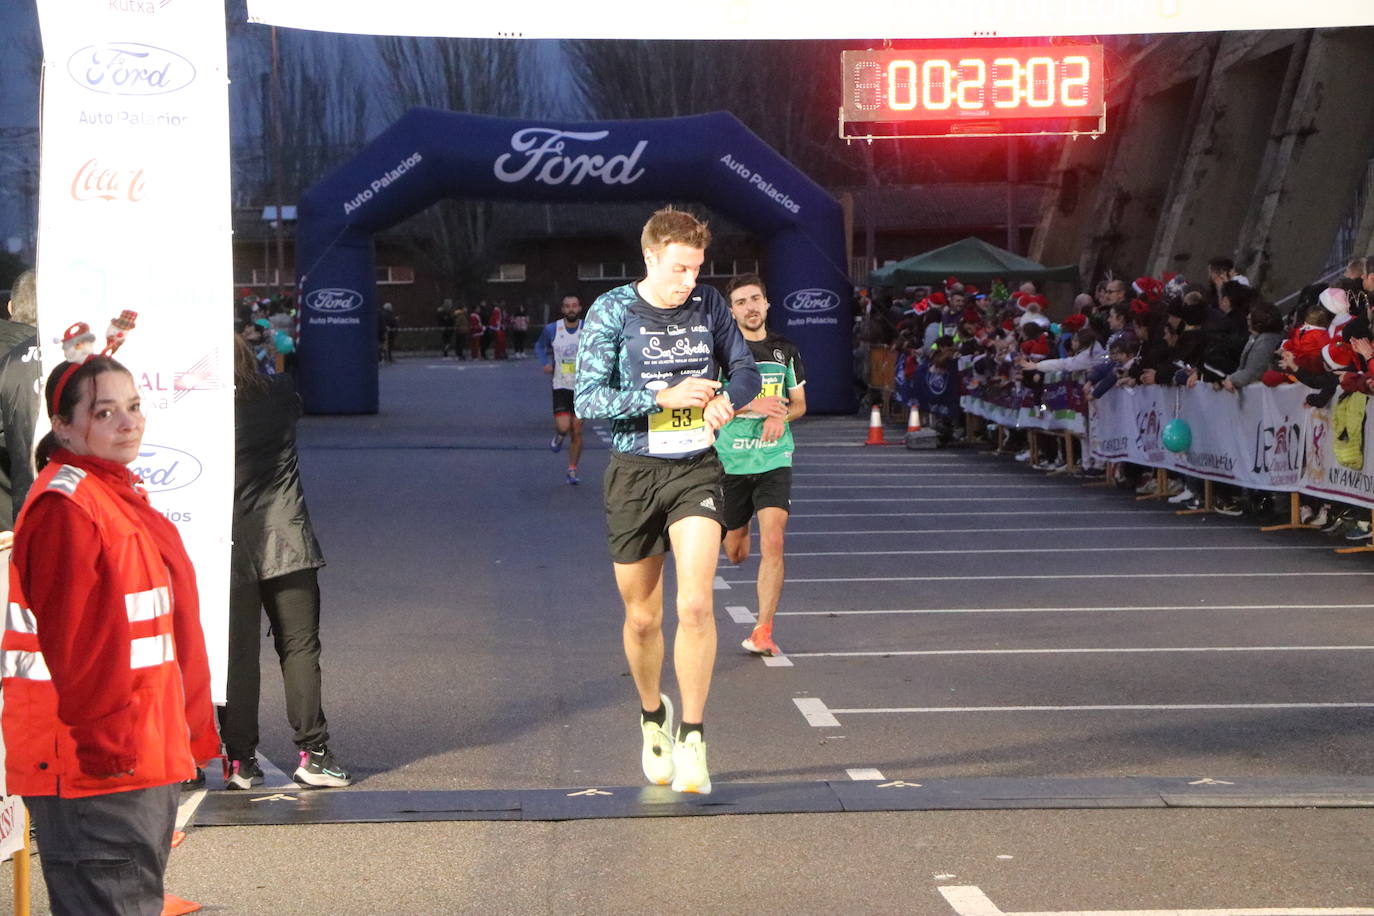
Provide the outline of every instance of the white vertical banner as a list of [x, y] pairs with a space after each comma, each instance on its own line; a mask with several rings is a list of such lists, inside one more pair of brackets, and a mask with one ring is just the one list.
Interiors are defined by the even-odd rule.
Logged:
[[137, 312], [136, 325], [115, 357], [133, 372], [148, 420], [144, 444], [134, 468], [143, 478], [156, 508], [177, 524], [196, 569], [216, 701], [223, 702], [227, 646], [228, 579], [234, 449], [232, 382], [232, 285], [227, 56], [223, 3], [203, 0], [145, 0], [128, 4], [98, 0], [37, 0], [44, 55], [38, 248], [39, 333], [45, 376], [64, 358], [58, 340], [69, 324], [87, 322], [101, 350], [111, 321], [126, 311]]
[[[5, 779], [5, 750], [3, 741], [0, 741], [0, 861], [6, 860], [23, 847], [25, 839], [25, 811], [22, 800], [19, 796], [7, 795]], [[8, 597], [8, 576], [0, 576], [0, 605], [5, 605]], [[7, 569], [11, 552], [9, 546], [5, 546], [0, 552], [0, 569]], [[0, 711], [3, 706], [3, 695], [0, 693]]]

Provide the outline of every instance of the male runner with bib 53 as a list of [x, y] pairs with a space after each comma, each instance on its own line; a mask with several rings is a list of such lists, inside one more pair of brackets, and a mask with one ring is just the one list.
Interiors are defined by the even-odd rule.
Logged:
[[[583, 326], [576, 367], [575, 402], [577, 416], [612, 420], [612, 452], [602, 487], [616, 582], [625, 607], [623, 645], [640, 699], [643, 772], [649, 781], [681, 792], [710, 793], [703, 720], [716, 651], [713, 585], [723, 527], [722, 468], [712, 444], [716, 432], [759, 393], [760, 379], [754, 360], [719, 291], [696, 282], [710, 238], [706, 225], [690, 214], [667, 207], [651, 216], [640, 236], [647, 274], [643, 280], [610, 290], [594, 301]], [[678, 625], [673, 645], [674, 665], [680, 692], [682, 720], [674, 741], [671, 702], [660, 690], [664, 647], [662, 626], [664, 553], [671, 547], [675, 557]]]
[[725, 553], [731, 563], [741, 564], [749, 555], [751, 518], [758, 516], [760, 561], [757, 578], [758, 624], [742, 645], [747, 651], [771, 657], [782, 653], [772, 637], [773, 622], [782, 589], [784, 569], [783, 551], [785, 530], [790, 511], [793, 444], [790, 423], [806, 413], [804, 368], [797, 348], [783, 336], [767, 331], [766, 320], [769, 306], [763, 281], [757, 275], [747, 274], [734, 278], [726, 289], [731, 311], [756, 361], [762, 378], [761, 394], [722, 429], [715, 445], [725, 470], [724, 495]]

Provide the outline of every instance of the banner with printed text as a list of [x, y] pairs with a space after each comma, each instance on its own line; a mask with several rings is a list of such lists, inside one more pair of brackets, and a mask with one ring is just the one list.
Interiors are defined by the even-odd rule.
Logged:
[[[1303, 403], [1312, 390], [1296, 384], [1271, 388], [1256, 384], [1234, 393], [1201, 385], [1191, 389], [1155, 386], [1117, 387], [1092, 404], [1089, 451], [1101, 461], [1122, 461], [1250, 488], [1287, 492], [1297, 490], [1304, 474], [1304, 443], [1313, 409]], [[1174, 453], [1164, 447], [1164, 428], [1177, 417], [1188, 423], [1192, 441], [1186, 450]]]
[[196, 568], [216, 701], [223, 701], [227, 644], [228, 560], [233, 474], [232, 328], [228, 299], [232, 290], [226, 42], [223, 4], [186, 0], [113, 3], [106, 0], [37, 0], [44, 56], [38, 249], [39, 336], [45, 375], [64, 358], [59, 339], [74, 322], [87, 322], [101, 351], [115, 319], [133, 311], [135, 325], [115, 357], [133, 372], [148, 420], [135, 470], [143, 477], [155, 506], [177, 525]]
[[1374, 434], [1374, 423], [1370, 422], [1370, 407], [1374, 405], [1374, 399], [1348, 416], [1341, 416], [1347, 408], [1360, 406], [1356, 404], [1343, 404], [1344, 397], [1335, 400], [1325, 408], [1312, 411], [1305, 438], [1307, 462], [1299, 491], [1313, 496], [1374, 507], [1374, 458], [1369, 437]]

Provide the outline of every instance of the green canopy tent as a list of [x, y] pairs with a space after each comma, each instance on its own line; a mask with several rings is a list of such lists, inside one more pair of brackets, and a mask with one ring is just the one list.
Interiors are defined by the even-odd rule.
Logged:
[[1029, 280], [1055, 280], [1076, 281], [1079, 269], [1074, 265], [1048, 267], [976, 238], [970, 237], [945, 246], [872, 271], [869, 276], [869, 284], [873, 286], [892, 287], [941, 282], [952, 275], [962, 281], [985, 282], [1000, 277], [1010, 282]]

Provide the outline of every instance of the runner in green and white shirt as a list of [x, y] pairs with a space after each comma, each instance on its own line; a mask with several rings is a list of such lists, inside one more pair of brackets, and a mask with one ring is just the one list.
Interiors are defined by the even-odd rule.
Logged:
[[790, 422], [804, 415], [806, 408], [804, 391], [805, 373], [796, 345], [766, 328], [768, 304], [764, 283], [757, 275], [747, 274], [734, 278], [726, 289], [731, 312], [754, 357], [762, 379], [761, 394], [720, 430], [715, 445], [725, 471], [723, 490], [726, 558], [739, 565], [749, 556], [751, 518], [757, 514], [759, 522], [760, 564], [757, 578], [758, 624], [742, 644], [749, 652], [770, 656], [782, 654], [772, 637], [773, 622], [782, 589], [784, 574], [784, 533], [789, 515], [793, 445]]

